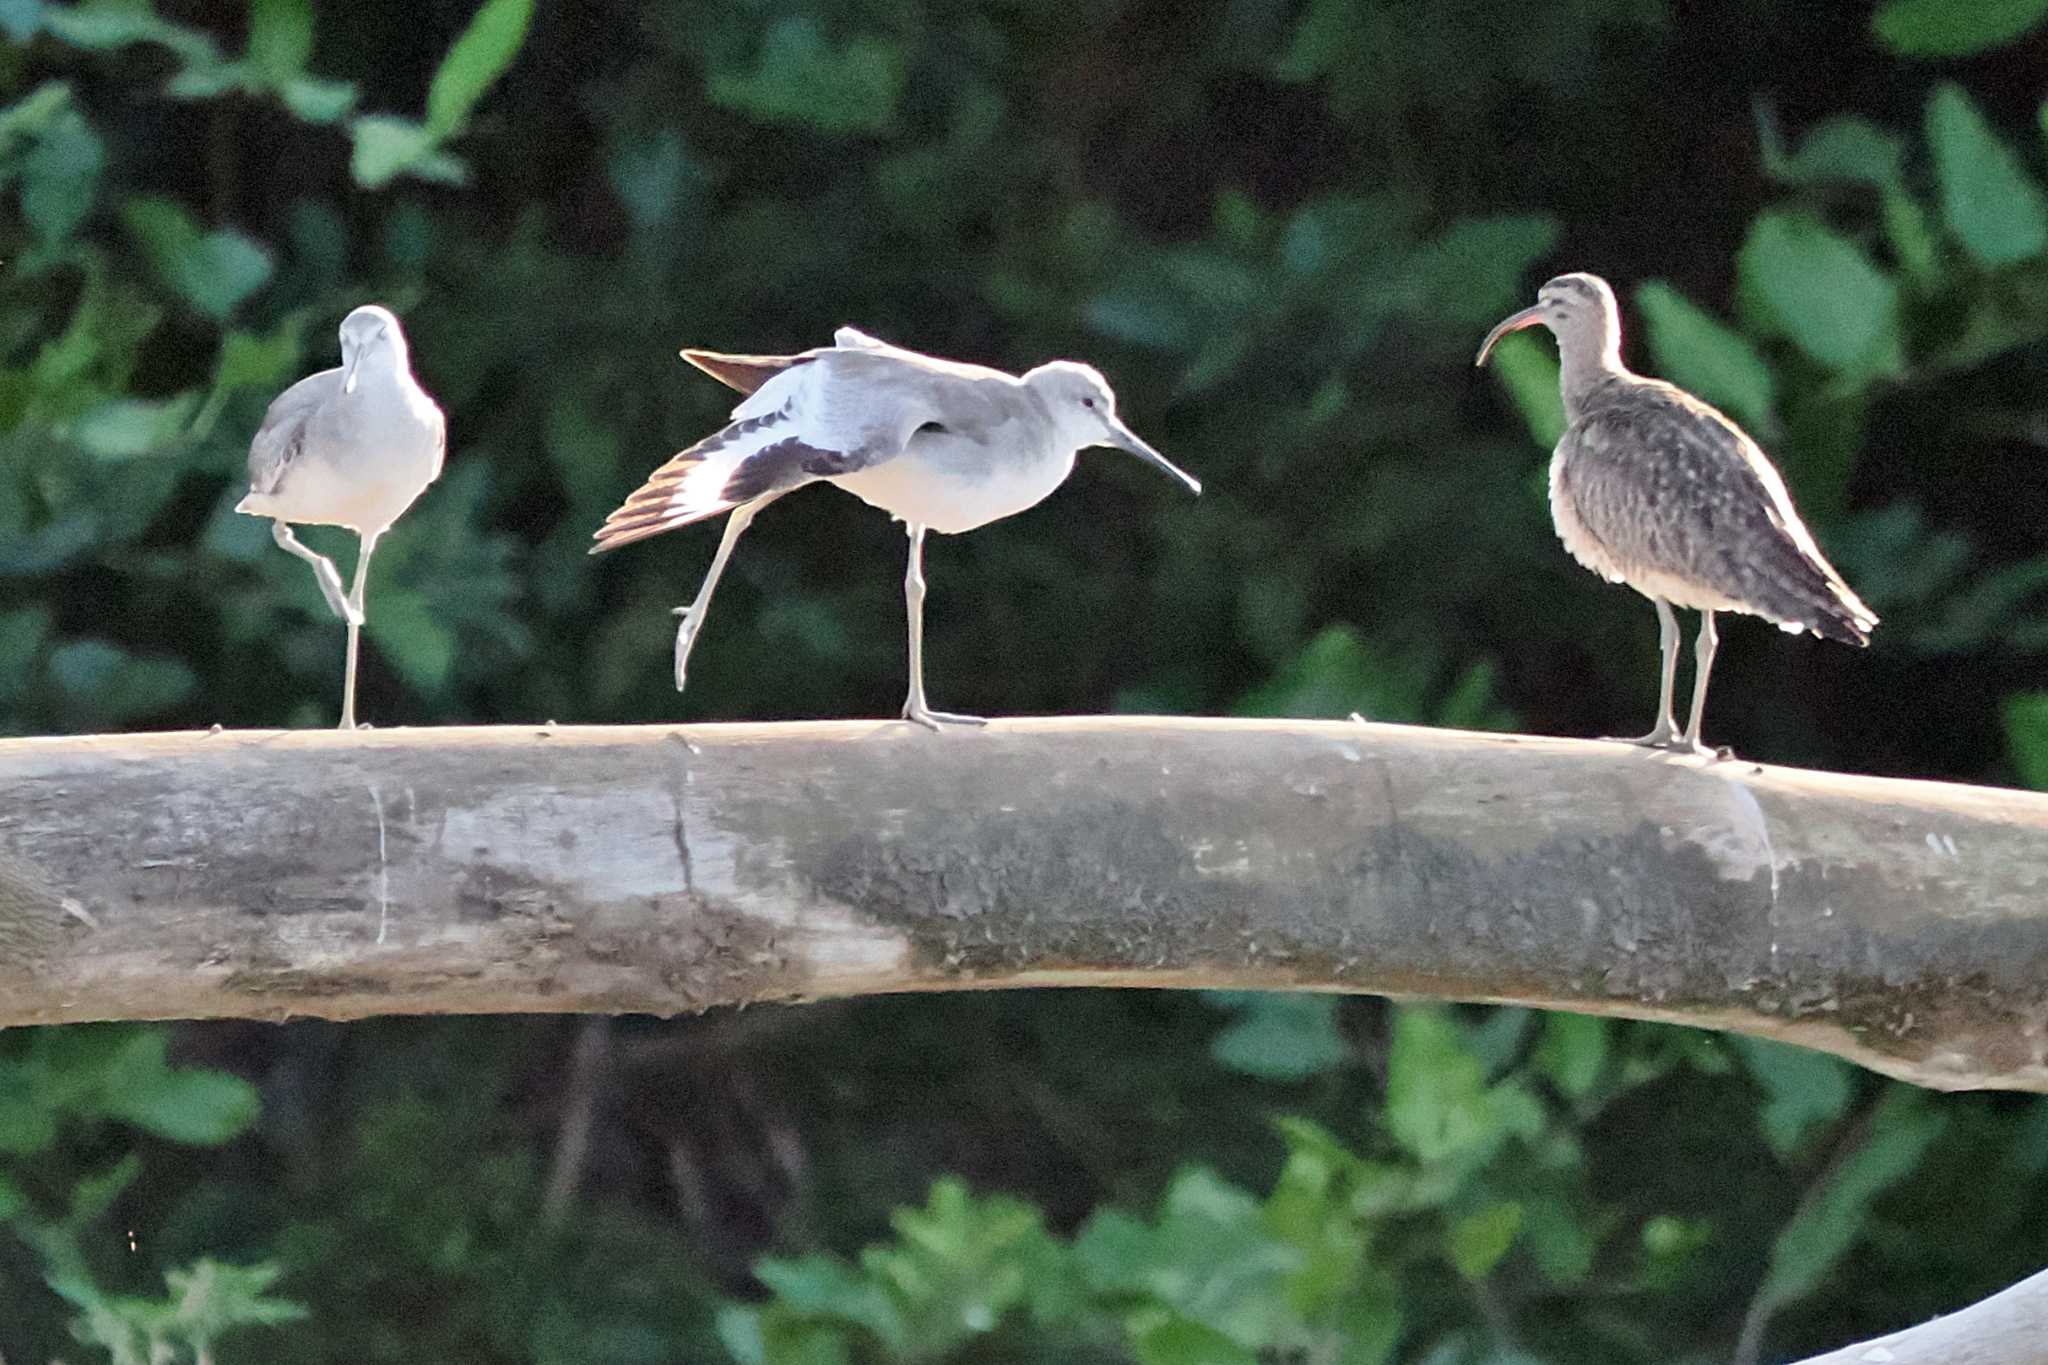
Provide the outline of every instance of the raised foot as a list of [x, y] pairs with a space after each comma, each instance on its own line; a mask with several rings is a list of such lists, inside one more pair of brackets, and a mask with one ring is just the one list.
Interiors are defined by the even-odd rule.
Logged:
[[901, 718], [936, 732], [946, 725], [955, 725], [971, 727], [980, 727], [988, 724], [986, 718], [969, 715], [936, 711], [920, 705], [906, 704]]

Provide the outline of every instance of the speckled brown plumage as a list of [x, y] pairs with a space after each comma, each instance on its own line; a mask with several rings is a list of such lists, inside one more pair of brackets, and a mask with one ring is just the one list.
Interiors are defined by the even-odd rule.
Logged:
[[[1479, 360], [1506, 331], [1541, 324], [1558, 336], [1560, 380], [1568, 424], [1553, 457], [1550, 473], [1551, 508], [1558, 533], [1574, 559], [1611, 581], [1626, 583], [1653, 600], [1659, 614], [1664, 665], [1658, 725], [1637, 743], [1700, 751], [1699, 728], [1715, 643], [1713, 613], [1727, 609], [1763, 617], [1794, 633], [1805, 631], [1861, 647], [1878, 621], [1825, 559], [1795, 510], [1779, 473], [1744, 431], [1713, 407], [1669, 383], [1636, 375], [1621, 362], [1619, 309], [1607, 284], [1594, 275], [1572, 273], [1545, 283], [1536, 305], [1504, 320], [1485, 340]], [[1676, 730], [1671, 711], [1677, 641], [1672, 605], [1702, 610], [1692, 715], [1684, 732]]]

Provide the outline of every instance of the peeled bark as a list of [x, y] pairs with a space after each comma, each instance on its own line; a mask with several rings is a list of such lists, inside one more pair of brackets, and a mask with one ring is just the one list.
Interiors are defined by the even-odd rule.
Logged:
[[1090, 718], [1011, 721], [935, 735], [901, 723], [182, 734], [0, 741], [0, 1025], [102, 1019], [559, 1011], [671, 1013], [725, 1004], [914, 990], [1040, 986], [1273, 987], [1510, 1002], [1735, 1030], [1815, 1047], [1924, 1086], [2048, 1090], [2048, 796], [1682, 759], [1616, 745], [1342, 723]]

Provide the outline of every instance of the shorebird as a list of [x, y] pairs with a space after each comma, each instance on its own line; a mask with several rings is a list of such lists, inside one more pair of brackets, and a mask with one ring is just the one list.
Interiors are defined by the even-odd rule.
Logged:
[[833, 345], [786, 356], [740, 356], [685, 349], [682, 358], [747, 397], [730, 413], [730, 425], [682, 451], [656, 470], [596, 531], [593, 555], [729, 511], [725, 532], [695, 601], [675, 613], [681, 618], [674, 651], [674, 683], [683, 690], [691, 650], [735, 542], [762, 508], [800, 485], [830, 481], [905, 524], [909, 542], [906, 577], [909, 688], [902, 718], [935, 730], [943, 723], [982, 725], [981, 718], [934, 711], [927, 704], [922, 668], [923, 544], [927, 532], [959, 534], [1034, 506], [1068, 478], [1080, 449], [1101, 445], [1125, 449], [1199, 492], [1201, 485], [1133, 433], [1116, 414], [1114, 394], [1097, 370], [1071, 360], [1046, 363], [1020, 376], [900, 349], [848, 326], [835, 331]]
[[[315, 373], [293, 385], [272, 402], [249, 448], [250, 490], [234, 510], [272, 519], [275, 542], [310, 565], [329, 606], [348, 624], [341, 730], [355, 729], [355, 688], [367, 569], [379, 539], [441, 471], [446, 446], [444, 414], [411, 373], [407, 343], [397, 317], [381, 306], [365, 305], [350, 312], [339, 327], [343, 366]], [[356, 532], [360, 545], [352, 589], [345, 595], [334, 563], [303, 545], [292, 532], [291, 523], [341, 526]]]
[[[1540, 323], [1557, 337], [1566, 425], [1548, 471], [1550, 507], [1558, 535], [1575, 560], [1611, 582], [1625, 583], [1650, 599], [1659, 613], [1661, 661], [1660, 712], [1653, 730], [1632, 743], [1705, 754], [1699, 731], [1717, 639], [1715, 612], [1737, 611], [1765, 618], [1790, 633], [1806, 632], [1862, 647], [1879, 621], [1824, 558], [1791, 501], [1781, 476], [1753, 440], [1717, 409], [1669, 383], [1635, 374], [1622, 363], [1619, 307], [1607, 282], [1592, 274], [1572, 272], [1544, 283], [1536, 304], [1503, 320], [1486, 336], [1474, 364], [1482, 365], [1502, 335]], [[1679, 641], [1673, 605], [1701, 610], [1690, 721], [1682, 733], [1674, 725], [1673, 698]]]

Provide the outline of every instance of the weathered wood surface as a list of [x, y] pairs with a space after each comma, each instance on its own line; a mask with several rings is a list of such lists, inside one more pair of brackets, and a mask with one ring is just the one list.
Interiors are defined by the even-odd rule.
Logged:
[[1890, 1334], [1809, 1358], [1796, 1365], [2048, 1365], [2048, 1271], [2041, 1272], [1963, 1310]]
[[669, 1013], [723, 1004], [924, 989], [1084, 985], [1282, 987], [1513, 1002], [1732, 1029], [1811, 1045], [1930, 1087], [2048, 1088], [2048, 796], [1680, 759], [1618, 745], [1334, 723], [1100, 718], [1024, 720], [935, 735], [901, 723], [182, 734], [0, 741], [0, 1024], [92, 1019], [572, 1010]]

